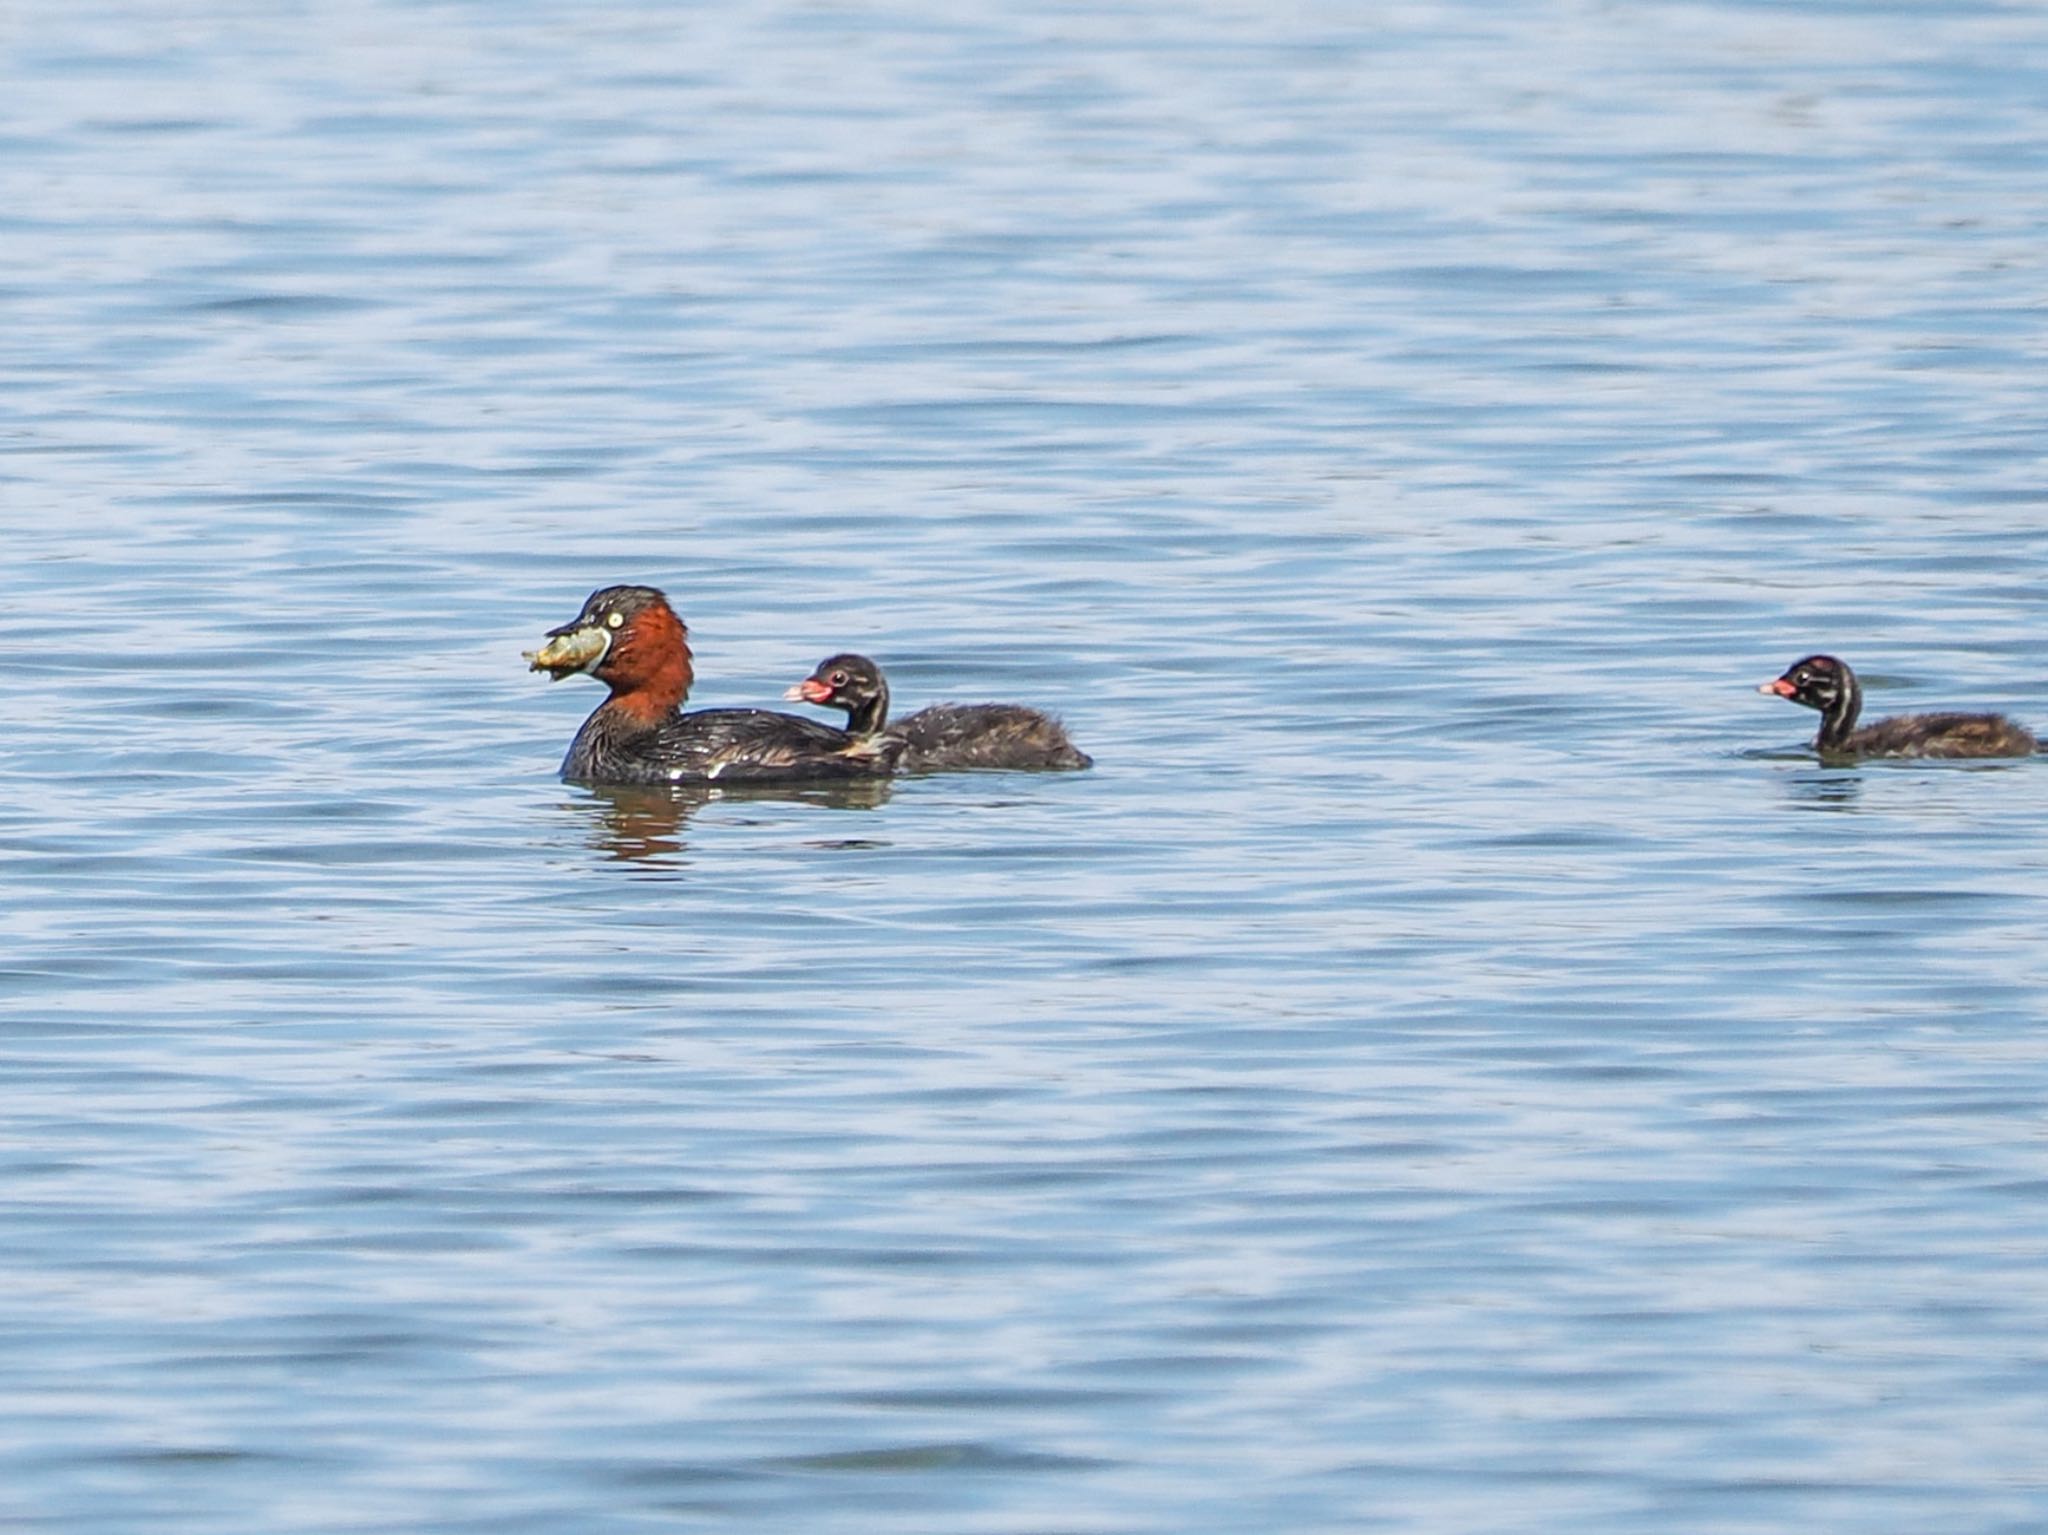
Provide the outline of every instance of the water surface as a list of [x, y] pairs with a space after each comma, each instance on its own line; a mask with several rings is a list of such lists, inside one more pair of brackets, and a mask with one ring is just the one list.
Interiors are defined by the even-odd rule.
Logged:
[[[216, 6], [200, 16], [112, 0], [0, 25], [0, 490], [8, 539], [0, 1257], [0, 1522], [21, 1531], [574, 1532], [655, 1528], [971, 1532], [2036, 1530], [2048, 1521], [2048, 1283], [2043, 778], [2034, 763], [1817, 765], [1809, 717], [1750, 690], [1815, 647], [1851, 658], [1875, 710], [1998, 706], [2041, 726], [2043, 17], [2005, 4], [1170, 6]], [[517, 656], [597, 585], [662, 584], [693, 625], [703, 704], [762, 704], [839, 648], [880, 657], [901, 704], [1003, 697], [1062, 711], [1096, 771], [910, 779], [869, 793], [657, 799], [560, 785], [552, 772], [596, 689], [526, 675]]]

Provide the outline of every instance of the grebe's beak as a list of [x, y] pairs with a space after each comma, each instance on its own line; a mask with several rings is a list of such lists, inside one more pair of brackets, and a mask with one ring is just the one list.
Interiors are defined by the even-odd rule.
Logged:
[[830, 703], [834, 695], [834, 689], [816, 678], [808, 678], [786, 690], [783, 696], [785, 701], [809, 703], [819, 705]]
[[597, 625], [572, 623], [549, 631], [545, 644], [536, 651], [523, 653], [532, 670], [549, 673], [554, 680], [589, 671], [602, 662], [611, 645], [611, 632]]
[[1797, 688], [1786, 679], [1781, 677], [1772, 681], [1757, 686], [1756, 691], [1762, 694], [1769, 694], [1791, 699], [1796, 695]]

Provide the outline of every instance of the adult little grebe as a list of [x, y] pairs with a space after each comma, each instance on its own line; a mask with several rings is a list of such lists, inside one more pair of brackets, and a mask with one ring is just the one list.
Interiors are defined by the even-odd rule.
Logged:
[[788, 689], [783, 697], [846, 711], [849, 731], [860, 737], [883, 732], [906, 743], [897, 767], [905, 772], [975, 769], [1040, 770], [1078, 770], [1092, 766], [1092, 759], [1074, 746], [1060, 722], [1036, 709], [1008, 704], [932, 705], [894, 724], [888, 724], [889, 691], [879, 667], [865, 656], [841, 653], [822, 662], [810, 677]]
[[1812, 655], [1793, 664], [1780, 678], [1758, 686], [1758, 692], [1776, 695], [1820, 712], [1823, 720], [1813, 748], [1824, 757], [1899, 757], [1964, 758], [2025, 756], [2037, 751], [2035, 736], [1998, 714], [1936, 713], [1889, 718], [1858, 729], [1854, 727], [1861, 705], [1861, 688], [1847, 663], [1828, 655]]
[[593, 592], [574, 621], [549, 631], [545, 645], [527, 656], [532, 668], [556, 679], [585, 672], [608, 685], [611, 694], [581, 726], [560, 768], [563, 779], [599, 784], [774, 783], [885, 777], [903, 748], [892, 736], [856, 737], [797, 716], [759, 709], [712, 709], [680, 713], [694, 677], [686, 628], [661, 591], [645, 586], [613, 586]]

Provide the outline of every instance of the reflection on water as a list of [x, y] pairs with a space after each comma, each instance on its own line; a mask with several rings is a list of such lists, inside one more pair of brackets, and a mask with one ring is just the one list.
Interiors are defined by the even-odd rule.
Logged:
[[[713, 787], [579, 786], [577, 798], [564, 802], [562, 809], [587, 821], [587, 844], [610, 860], [659, 867], [679, 867], [688, 845], [683, 833], [696, 813], [712, 804], [795, 803], [842, 811], [875, 810], [889, 801], [895, 786], [891, 780], [877, 779], [814, 785]], [[828, 844], [852, 847], [883, 845], [863, 838]]]
[[1853, 768], [1826, 768], [1783, 775], [1781, 779], [1788, 798], [1795, 808], [1835, 811], [1855, 808], [1863, 793], [1863, 775]]
[[1909, 758], [1880, 758], [1823, 764], [1809, 751], [1803, 754], [1773, 753], [1744, 753], [1749, 760], [1800, 763], [1799, 770], [1775, 775], [1785, 797], [1797, 808], [1836, 810], [1855, 808], [1865, 795], [1867, 784], [1899, 774], [1895, 781], [1930, 786], [1985, 775], [2029, 772], [2029, 759], [2015, 758], [1972, 760]]

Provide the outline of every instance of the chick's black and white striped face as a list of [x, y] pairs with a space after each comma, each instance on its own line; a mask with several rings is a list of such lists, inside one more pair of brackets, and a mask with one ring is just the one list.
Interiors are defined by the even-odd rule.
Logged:
[[1763, 685], [1760, 691], [1773, 693], [1804, 706], [1824, 711], [1842, 698], [1846, 685], [1846, 667], [1832, 656], [1814, 655], [1795, 663], [1775, 682]]
[[814, 675], [836, 693], [852, 696], [871, 696], [876, 682], [876, 674], [872, 664], [859, 657], [843, 656], [832, 658], [821, 665]]
[[876, 696], [878, 673], [872, 662], [858, 655], [843, 654], [831, 657], [819, 664], [810, 677], [788, 689], [784, 699], [852, 710]]
[[843, 654], [829, 658], [820, 665], [816, 675], [824, 680], [839, 696], [849, 699], [867, 700], [876, 697], [881, 688], [879, 668], [866, 657], [854, 654]]

